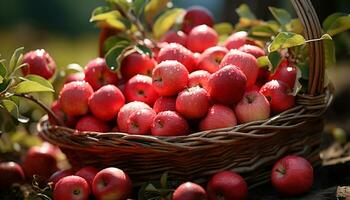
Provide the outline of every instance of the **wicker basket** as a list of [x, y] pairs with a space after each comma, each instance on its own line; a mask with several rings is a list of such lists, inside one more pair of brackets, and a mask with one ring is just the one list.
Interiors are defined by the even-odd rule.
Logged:
[[[99, 168], [110, 166], [115, 166], [125, 170], [132, 178], [135, 184], [151, 180], [158, 180], [165, 171], [169, 171], [169, 177], [178, 180], [206, 180], [214, 173], [223, 170], [233, 170], [243, 175], [251, 187], [268, 181], [273, 162], [277, 159], [288, 154], [296, 154], [304, 156], [314, 164], [319, 163], [319, 149], [324, 122], [323, 121], [324, 115], [332, 99], [332, 93], [330, 87], [324, 88], [324, 58], [322, 41], [308, 43], [310, 70], [308, 94], [298, 95], [296, 99], [297, 106], [267, 120], [252, 122], [228, 128], [199, 132], [187, 136], [175, 137], [160, 137], [133, 135], [122, 133], [104, 133], [80, 132], [64, 127], [50, 125], [46, 118], [42, 119], [38, 125], [39, 132], [44, 139], [60, 147], [67, 156], [74, 168], [89, 165]], [[306, 0], [291, 0], [297, 14], [305, 28], [304, 34], [307, 39], [319, 38], [321, 34], [320, 23], [310, 1]]]

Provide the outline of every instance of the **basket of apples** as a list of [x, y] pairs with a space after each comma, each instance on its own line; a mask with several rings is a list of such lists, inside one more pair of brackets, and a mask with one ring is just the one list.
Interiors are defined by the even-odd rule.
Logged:
[[[299, 18], [293, 19], [289, 13], [282, 9], [269, 7], [275, 20], [266, 21], [258, 20], [245, 4], [236, 9], [241, 20], [234, 26], [228, 23], [214, 24], [213, 16], [206, 8], [192, 7], [187, 10], [176, 8], [168, 1], [107, 1], [109, 5], [96, 8], [90, 18], [101, 28], [100, 41], [100, 57], [90, 61], [82, 72], [67, 76], [66, 82], [59, 92], [58, 100], [53, 103], [48, 117], [44, 117], [38, 125], [41, 137], [60, 147], [74, 168], [93, 166], [100, 169], [112, 166], [125, 170], [135, 183], [159, 179], [160, 174], [168, 172], [169, 177], [178, 180], [192, 180], [205, 181], [218, 171], [233, 170], [242, 175], [251, 187], [269, 181], [270, 170], [275, 160], [290, 154], [301, 155], [315, 165], [319, 159], [319, 149], [324, 115], [332, 99], [331, 87], [325, 76], [325, 66], [331, 64], [333, 52], [331, 37], [323, 32], [316, 14], [309, 0], [290, 0]], [[35, 71], [41, 56], [52, 67], [52, 59], [48, 54], [38, 51], [28, 52], [24, 58], [27, 73], [36, 73], [48, 79], [51, 71]], [[329, 19], [324, 29], [333, 29]]]

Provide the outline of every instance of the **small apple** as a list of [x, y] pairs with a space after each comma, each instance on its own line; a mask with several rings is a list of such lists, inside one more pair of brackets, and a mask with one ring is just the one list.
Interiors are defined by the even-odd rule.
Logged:
[[153, 85], [154, 88], [157, 93], [162, 96], [171, 96], [175, 95], [186, 87], [188, 83], [188, 78], [189, 74], [188, 71], [185, 66], [180, 63], [180, 62], [173, 60], [167, 60], [169, 61], [164, 61], [159, 64], [154, 68], [152, 77]]
[[288, 86], [288, 85], [283, 82], [277, 80], [273, 80], [266, 83], [266, 84], [261, 87], [260, 92], [261, 93], [265, 96], [270, 103], [270, 108], [272, 113], [276, 114], [284, 111], [288, 109], [293, 107], [295, 103], [295, 98], [294, 96], [290, 94], [291, 90]]
[[50, 55], [43, 49], [37, 49], [37, 50], [26, 53], [23, 58], [23, 63], [27, 63], [27, 66], [22, 68], [22, 72], [25, 77], [28, 74], [33, 74], [41, 76], [45, 78], [46, 79], [50, 79], [53, 75], [54, 74], [56, 69], [56, 65], [54, 61]]
[[235, 107], [235, 113], [237, 118], [240, 123], [245, 123], [254, 121], [263, 120], [268, 118], [270, 114], [270, 105], [267, 99], [259, 91], [253, 90], [254, 91], [246, 92], [241, 100]]
[[188, 35], [187, 38], [186, 43], [186, 47], [193, 52], [197, 52], [201, 53], [205, 50], [209, 48], [217, 45], [218, 41], [218, 35], [214, 29], [206, 25], [201, 25], [194, 27]]
[[183, 19], [182, 28], [183, 31], [188, 34], [193, 28], [199, 25], [205, 24], [208, 26], [212, 27], [214, 23], [214, 19], [212, 14], [209, 10], [204, 7], [200, 6], [193, 6], [189, 8], [188, 8], [185, 15]]
[[305, 159], [299, 156], [290, 155], [292, 156], [287, 156], [277, 161], [273, 167], [271, 174], [271, 180], [273, 185], [277, 190], [280, 193], [287, 196], [300, 195], [307, 192], [311, 189], [313, 182], [313, 169], [310, 163]]
[[156, 112], [154, 110], [148, 109], [142, 109], [134, 112], [130, 115], [128, 120], [127, 122], [128, 126], [127, 129], [127, 133], [133, 134], [146, 135], [150, 134], [152, 122], [156, 116]]
[[230, 127], [237, 125], [237, 120], [233, 110], [228, 107], [222, 105], [216, 104], [214, 104], [214, 105], [210, 107], [206, 116], [201, 121], [199, 125], [199, 129], [202, 131], [216, 129]]
[[[51, 105], [51, 109], [62, 122], [64, 122], [65, 126], [70, 127], [75, 127], [75, 125], [78, 119], [76, 117], [70, 116], [64, 113], [61, 107], [60, 102], [56, 100]], [[58, 125], [56, 124], [57, 122], [52, 118], [53, 117], [49, 115], [49, 121], [51, 124]]]
[[97, 173], [93, 181], [93, 185], [92, 187], [94, 196], [99, 200], [108, 200], [106, 199], [115, 200], [123, 200], [127, 199], [128, 196], [131, 191], [132, 187], [132, 184], [130, 179], [128, 175], [123, 171], [117, 168], [113, 167], [109, 167], [104, 169]]
[[67, 169], [65, 170], [61, 170], [57, 171], [51, 175], [49, 179], [48, 178], [48, 182], [52, 182], [53, 184], [53, 186], [55, 186], [59, 180], [67, 176], [70, 176], [74, 174], [74, 171], [71, 169]]
[[207, 192], [209, 199], [210, 200], [224, 199], [231, 200], [243, 200], [247, 198], [248, 190], [248, 189], [247, 185], [245, 181], [241, 176], [234, 172], [230, 171], [223, 171], [214, 175], [210, 180], [207, 186]]
[[188, 88], [189, 87], [194, 87], [198, 86], [202, 88], [203, 88], [208, 91], [208, 82], [210, 77], [210, 73], [204, 70], [198, 70], [189, 74]]
[[297, 76], [297, 71], [298, 71], [296, 66], [290, 64], [286, 66], [285, 67], [282, 63], [276, 70], [275, 73], [270, 76], [269, 80], [278, 80], [283, 82], [287, 84], [290, 88], [294, 88]]
[[207, 49], [203, 52], [199, 58], [197, 66], [197, 68], [201, 70], [205, 70], [209, 72], [209, 73], [213, 73], [220, 69], [220, 64], [225, 55], [229, 52], [225, 47], [218, 46], [214, 46]]
[[179, 114], [173, 111], [162, 111], [164, 112], [159, 112], [154, 119], [152, 124], [151, 131], [152, 135], [157, 136], [176, 136], [187, 135], [189, 132], [189, 127], [187, 121]]
[[124, 92], [127, 102], [138, 101], [140, 101], [152, 106], [157, 99], [158, 98], [158, 94], [153, 87], [152, 82], [152, 78], [148, 76], [144, 75], [136, 75], [133, 77], [126, 83]]
[[79, 119], [79, 120], [76, 125], [76, 130], [81, 131], [101, 132], [108, 132], [109, 128], [110, 129], [108, 124], [106, 122], [99, 119], [91, 115], [86, 115]]
[[92, 188], [92, 186], [93, 180], [96, 175], [98, 172], [98, 170], [96, 168], [89, 166], [85, 167], [84, 167], [79, 170], [75, 173], [75, 175], [81, 177], [85, 179], [89, 185], [90, 188]]
[[173, 194], [172, 199], [173, 200], [206, 200], [207, 198], [206, 192], [200, 185], [190, 182], [186, 182], [177, 187]]
[[13, 184], [18, 183], [20, 184], [24, 182], [25, 178], [25, 175], [20, 165], [14, 162], [1, 162], [0, 165], [0, 190], [5, 189], [7, 189], [13, 185]]
[[108, 84], [110, 85], [105, 85], [100, 88], [92, 94], [89, 100], [88, 104], [91, 111], [94, 116], [102, 120], [108, 121], [114, 119], [117, 115], [120, 109], [125, 103], [125, 99], [123, 93], [116, 86], [112, 85]]
[[127, 80], [138, 74], [140, 74], [150, 76], [152, 75], [152, 71], [155, 66], [156, 66], [157, 62], [152, 58], [145, 54], [141, 54], [137, 52], [135, 52], [125, 57], [122, 61], [120, 70], [121, 70], [122, 77]]
[[116, 85], [118, 82], [118, 77], [117, 73], [114, 72], [109, 69], [104, 58], [98, 58], [91, 60], [86, 66], [86, 67], [84, 71], [85, 76], [84, 80], [90, 84], [94, 90], [96, 90], [105, 85], [110, 84]]
[[63, 178], [58, 181], [54, 188], [53, 194], [53, 198], [56, 200], [88, 200], [90, 193], [89, 185], [88, 184], [85, 179], [82, 178], [78, 176], [70, 175], [72, 176], [67, 176]]
[[266, 55], [265, 51], [261, 48], [257, 46], [253, 45], [246, 44], [237, 49], [240, 51], [251, 54], [252, 55], [257, 58], [262, 57], [260, 56], [264, 56]]
[[240, 32], [236, 32], [229, 36], [224, 43], [224, 45], [228, 50], [233, 49], [237, 49], [244, 45], [247, 41], [248, 33], [244, 31], [238, 31]]
[[211, 75], [208, 82], [208, 92], [211, 99], [215, 101], [223, 104], [230, 105], [234, 104], [241, 100], [244, 94], [247, 84], [247, 79], [243, 72], [237, 67], [233, 65], [227, 65]]
[[153, 109], [156, 113], [158, 113], [164, 111], [176, 111], [176, 98], [172, 97], [170, 97], [162, 96], [158, 98], [154, 104]]
[[128, 122], [129, 118], [132, 113], [142, 109], [147, 109], [151, 110], [152, 108], [148, 105], [142, 102], [136, 101], [132, 102], [131, 102], [124, 105], [120, 110], [117, 117], [117, 121], [118, 127], [121, 132], [127, 132], [128, 130]]
[[268, 68], [269, 67], [259, 67], [258, 75], [256, 81], [256, 83], [255, 84], [260, 87], [264, 85], [267, 81], [268, 83], [271, 74]]
[[180, 31], [170, 31], [168, 32], [164, 35], [160, 41], [161, 42], [173, 43], [177, 43], [182, 45], [185, 46], [186, 44], [187, 35], [184, 32]]
[[88, 103], [90, 97], [93, 93], [93, 90], [91, 86], [87, 82], [83, 81], [76, 81], [65, 84], [60, 92], [59, 97], [59, 102], [62, 109], [67, 115], [74, 116], [78, 116], [83, 115], [87, 113], [89, 108]]
[[209, 96], [206, 90], [200, 87], [196, 86], [197, 87], [193, 87], [186, 89], [179, 93], [176, 99], [176, 111], [188, 119], [197, 119], [205, 116], [208, 110], [210, 101]]

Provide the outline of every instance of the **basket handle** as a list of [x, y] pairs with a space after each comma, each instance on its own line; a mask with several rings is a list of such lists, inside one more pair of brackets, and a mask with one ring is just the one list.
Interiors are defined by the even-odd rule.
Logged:
[[[323, 94], [324, 90], [325, 61], [324, 54], [323, 40], [312, 42], [307, 43], [307, 47], [309, 52], [309, 71], [308, 94], [313, 95]], [[318, 17], [312, 4], [310, 0], [290, 0], [300, 20], [304, 27], [304, 37], [308, 40], [322, 37], [322, 31], [320, 23]]]

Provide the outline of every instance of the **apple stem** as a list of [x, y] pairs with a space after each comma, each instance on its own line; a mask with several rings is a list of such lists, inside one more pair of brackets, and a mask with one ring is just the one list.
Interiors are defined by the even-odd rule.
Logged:
[[24, 98], [30, 100], [38, 105], [46, 111], [49, 116], [51, 116], [58, 125], [64, 126], [64, 124], [50, 108], [41, 101], [28, 94], [20, 94], [14, 93], [16, 94], [12, 94], [15, 96]]
[[286, 172], [286, 170], [281, 167], [282, 168], [277, 168], [276, 171], [284, 175]]

